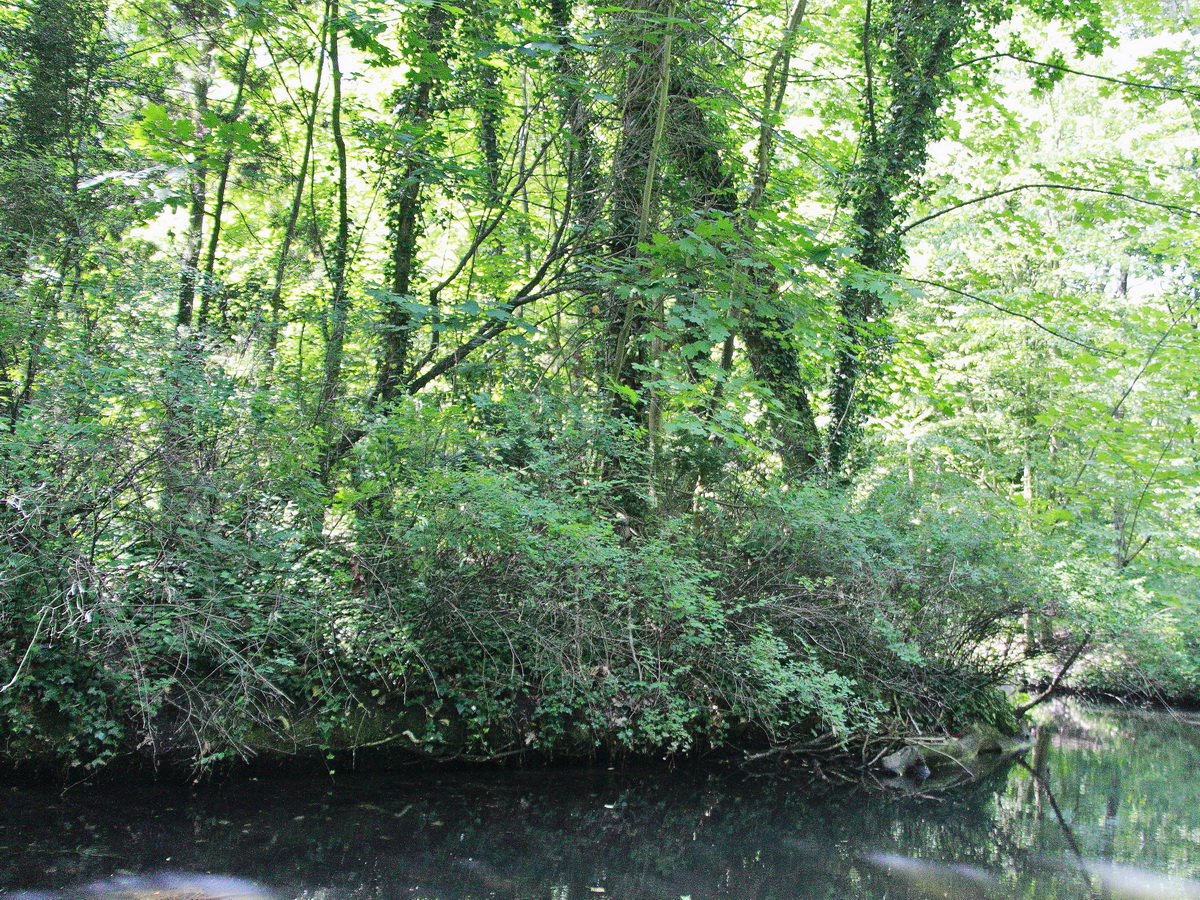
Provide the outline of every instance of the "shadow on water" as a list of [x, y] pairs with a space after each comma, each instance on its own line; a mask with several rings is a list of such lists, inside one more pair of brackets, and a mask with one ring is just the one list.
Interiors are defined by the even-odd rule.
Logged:
[[807, 794], [792, 783], [689, 773], [564, 771], [353, 777], [337, 783], [279, 779], [186, 791], [167, 786], [44, 793], [26, 788], [6, 790], [0, 801], [0, 898], [18, 900], [289, 900], [548, 898], [812, 900], [816, 898], [1200, 898], [1200, 728], [1186, 721], [1071, 705], [1058, 706], [1025, 765], [1014, 766], [988, 780], [928, 800], [855, 790]]

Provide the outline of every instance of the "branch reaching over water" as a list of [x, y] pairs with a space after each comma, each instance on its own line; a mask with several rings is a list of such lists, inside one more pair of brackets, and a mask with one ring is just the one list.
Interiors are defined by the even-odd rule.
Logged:
[[1063, 678], [1092, 639], [1092, 634], [1087, 634], [1071, 652], [1061, 666], [1048, 687], [1028, 702], [1015, 708], [1014, 712], [1017, 716], [1021, 716], [1037, 705], [1049, 698], [1057, 688]]

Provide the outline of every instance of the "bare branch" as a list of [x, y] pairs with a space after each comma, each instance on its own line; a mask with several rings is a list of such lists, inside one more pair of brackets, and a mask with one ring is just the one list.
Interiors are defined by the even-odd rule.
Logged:
[[918, 226], [941, 216], [965, 207], [998, 197], [1029, 189], [1048, 189], [1098, 194], [1115, 197], [1191, 216], [1200, 215], [1200, 210], [1155, 201], [1122, 192], [1112, 190], [1046, 182], [1024, 184], [987, 193], [949, 206], [914, 221], [902, 227], [897, 234], [902, 236]]
[[1142, 82], [1085, 72], [1052, 62], [1039, 60], [1010, 53], [1000, 52], [970, 59], [955, 65], [952, 69], [965, 67], [992, 60], [1005, 58], [1031, 65], [1051, 69], [1078, 76], [1106, 82], [1126, 87], [1163, 92], [1200, 99], [1200, 91]]
[[1071, 337], [1044, 324], [1032, 317], [997, 303], [988, 299], [936, 281], [915, 278], [906, 276], [904, 280], [911, 282], [935, 287], [981, 303], [1006, 314], [1025, 320], [1041, 330], [1055, 337], [1081, 347], [1100, 356], [1116, 357], [1119, 355]]
[[1013, 712], [1018, 716], [1020, 716], [1050, 697], [1057, 688], [1063, 678], [1092, 639], [1092, 635], [1088, 633], [1070, 653], [1063, 663], [1047, 688], [1029, 701], [1016, 707]]
[[516, 184], [507, 191], [504, 203], [497, 209], [491, 221], [483, 223], [477, 232], [471, 244], [463, 254], [449, 274], [430, 289], [428, 293], [431, 301], [435, 301], [441, 292], [453, 283], [479, 251], [486, 240], [496, 229], [531, 177], [540, 163], [556, 140], [556, 135], [545, 141], [533, 160], [521, 174]]

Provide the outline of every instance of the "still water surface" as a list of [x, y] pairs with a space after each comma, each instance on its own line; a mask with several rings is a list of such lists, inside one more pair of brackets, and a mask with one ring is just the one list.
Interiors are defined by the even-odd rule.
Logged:
[[[932, 799], [843, 788], [814, 793], [782, 780], [676, 773], [582, 772], [418, 773], [260, 781], [192, 790], [159, 786], [51, 791], [6, 786], [0, 796], [0, 900], [144, 900], [248, 895], [316, 900], [452, 900], [506, 898], [655, 900], [869, 898], [1168, 898], [1199, 897], [1200, 843], [1200, 719], [1066, 704], [1052, 709], [1027, 760], [978, 783]], [[253, 882], [260, 887], [233, 881], [187, 881], [205, 872]]]

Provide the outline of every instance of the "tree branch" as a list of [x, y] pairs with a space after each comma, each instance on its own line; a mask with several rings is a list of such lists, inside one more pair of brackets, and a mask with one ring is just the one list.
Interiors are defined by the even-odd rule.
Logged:
[[1125, 568], [1136, 559], [1152, 540], [1152, 535], [1147, 535], [1136, 550], [1131, 554], [1123, 558], [1119, 564], [1119, 568]]
[[475, 256], [503, 219], [555, 141], [556, 135], [545, 141], [533, 160], [520, 175], [516, 182], [515, 186], [506, 191], [504, 201], [500, 204], [491, 220], [483, 223], [477, 231], [470, 245], [457, 262], [454, 269], [427, 292], [431, 302], [435, 302], [441, 292], [452, 284]]
[[1088, 633], [1071, 652], [1063, 663], [1047, 688], [1028, 702], [1017, 706], [1014, 710], [1015, 715], [1020, 716], [1050, 697], [1057, 688], [1063, 678], [1079, 656], [1091, 641], [1092, 635]]
[[1110, 414], [1114, 419], [1118, 416], [1126, 400], [1174, 329], [1200, 301], [1200, 295], [1196, 295], [1180, 314], [1176, 316], [1151, 349], [1145, 361], [1110, 412]]
[[1000, 52], [967, 60], [952, 67], [952, 69], [960, 68], [996, 59], [1006, 58], [1031, 65], [1047, 68], [1078, 76], [1106, 82], [1126, 87], [1157, 91], [1200, 99], [1200, 91], [1135, 81], [1085, 72], [1059, 64], [1035, 59], [1005, 52]]
[[1098, 194], [1115, 197], [1191, 216], [1200, 215], [1200, 210], [1155, 201], [1118, 191], [1048, 182], [1044, 183], [1029, 183], [990, 192], [949, 206], [909, 223], [901, 228], [898, 233], [902, 236], [911, 230], [931, 220], [965, 207], [998, 197], [1024, 190], [1035, 189], [1048, 189]]
[[[512, 324], [510, 318], [480, 325], [473, 336], [448, 353], [426, 371], [406, 385], [406, 389], [409, 394], [416, 394], [431, 382], [456, 366], [474, 350], [504, 332]], [[535, 301], [573, 289], [575, 284], [563, 284], [538, 293], [519, 296], [502, 307], [510, 312]]]
[[1055, 337], [1081, 347], [1098, 355], [1115, 358], [1119, 355], [1071, 337], [1045, 325], [1029, 315], [1018, 312], [988, 299], [939, 282], [905, 276], [904, 280], [919, 284], [923, 284], [941, 289], [981, 303], [1006, 314], [1025, 320], [1039, 329]]

